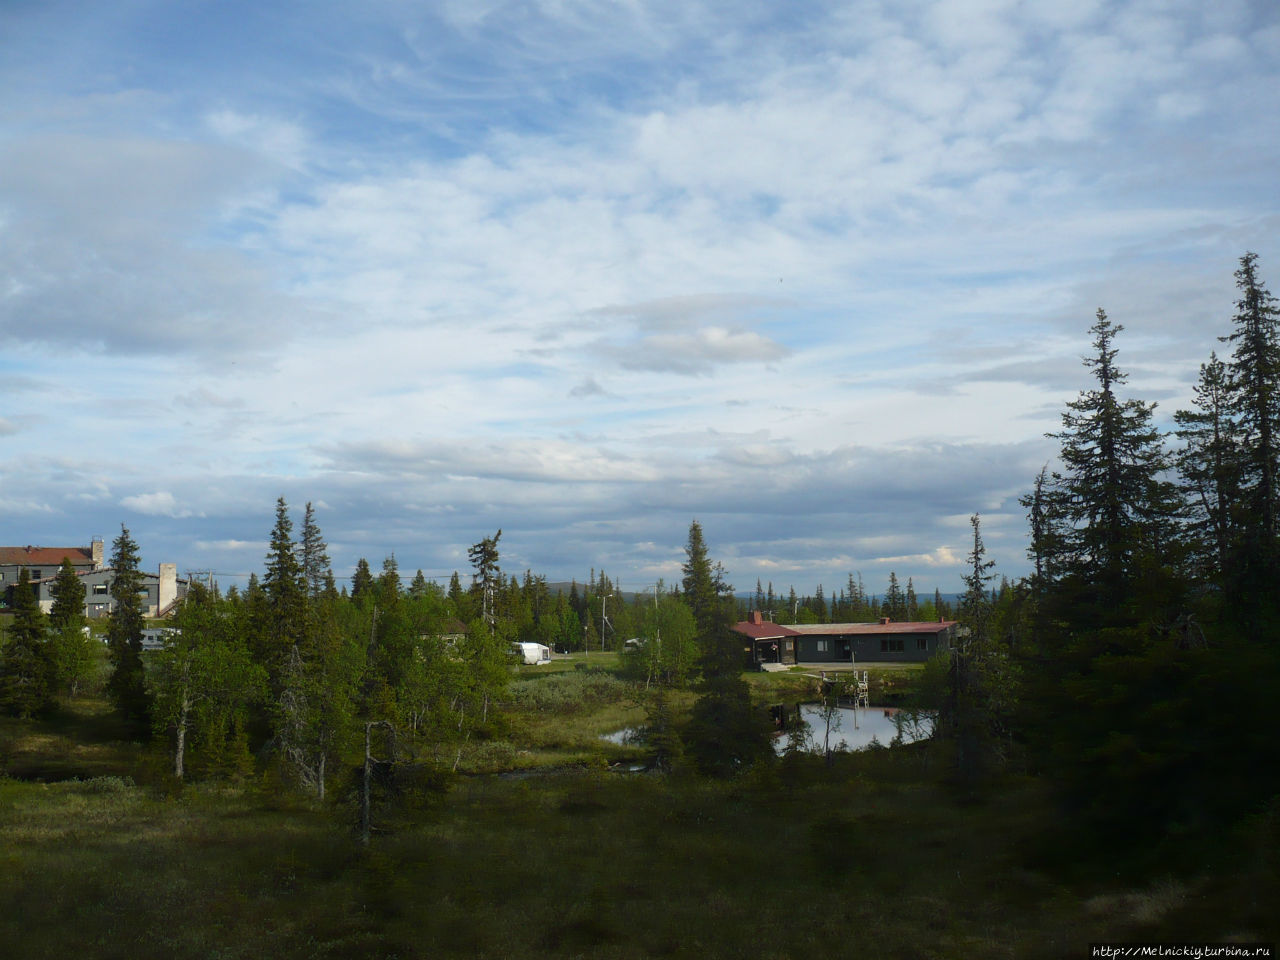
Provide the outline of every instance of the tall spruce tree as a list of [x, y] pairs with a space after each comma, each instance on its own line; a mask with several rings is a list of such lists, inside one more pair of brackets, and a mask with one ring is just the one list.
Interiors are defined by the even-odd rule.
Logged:
[[113, 541], [110, 562], [112, 578], [110, 588], [114, 606], [109, 618], [107, 637], [108, 655], [111, 671], [107, 684], [107, 691], [118, 710], [141, 732], [150, 730], [151, 700], [146, 684], [142, 657], [142, 632], [144, 627], [143, 578], [139, 568], [140, 559], [137, 544], [132, 538], [127, 528], [122, 525], [120, 535]]
[[1199, 378], [1194, 390], [1195, 410], [1177, 410], [1175, 417], [1178, 427], [1176, 434], [1183, 443], [1175, 458], [1186, 492], [1188, 526], [1192, 555], [1201, 580], [1220, 586], [1231, 562], [1231, 552], [1238, 538], [1240, 491], [1240, 440], [1230, 409], [1232, 400], [1227, 367], [1214, 353], [1200, 368]]
[[47, 648], [47, 625], [31, 585], [28, 570], [23, 567], [13, 594], [13, 607], [7, 642], [0, 652], [0, 709], [17, 716], [28, 717], [45, 709], [52, 703], [51, 670]]
[[314, 600], [324, 591], [327, 579], [331, 572], [330, 559], [327, 552], [327, 546], [315, 517], [313, 505], [309, 500], [305, 506], [304, 516], [300, 542], [302, 574], [306, 582], [309, 596]]
[[475, 571], [472, 577], [472, 592], [479, 601], [482, 619], [492, 627], [495, 621], [495, 612], [496, 592], [501, 583], [498, 544], [503, 531], [499, 528], [492, 538], [485, 538], [468, 548], [468, 557]]
[[1277, 515], [1280, 511], [1280, 315], [1276, 301], [1258, 276], [1256, 253], [1245, 253], [1234, 276], [1240, 293], [1232, 333], [1222, 339], [1235, 347], [1227, 368], [1228, 404], [1240, 436], [1237, 486], [1243, 518], [1234, 554], [1229, 586], [1237, 608], [1248, 618], [1261, 608], [1276, 612], [1276, 584], [1280, 575], [1280, 550], [1277, 543]]
[[907, 612], [906, 599], [895, 573], [890, 571], [889, 584], [884, 597], [883, 606], [886, 615], [897, 622], [907, 619]]
[[682, 567], [682, 590], [684, 597], [694, 616], [700, 636], [711, 636], [717, 633], [724, 619], [722, 607], [722, 597], [731, 591], [724, 582], [724, 570], [718, 563], [714, 564], [710, 560], [700, 523], [694, 519], [690, 525], [686, 547], [686, 560]]
[[1163, 477], [1170, 465], [1160, 433], [1152, 424], [1153, 405], [1134, 399], [1121, 399], [1116, 391], [1128, 378], [1115, 364], [1114, 338], [1124, 327], [1112, 324], [1101, 308], [1092, 329], [1094, 353], [1083, 361], [1097, 380], [1097, 388], [1081, 392], [1062, 415], [1063, 430], [1050, 436], [1061, 441], [1062, 471], [1053, 473], [1053, 488], [1043, 492], [1042, 508], [1055, 529], [1053, 567], [1074, 579], [1079, 591], [1072, 601], [1078, 612], [1096, 621], [1131, 601], [1140, 560], [1160, 556], [1172, 548], [1179, 501], [1176, 489]]
[[277, 501], [275, 519], [266, 560], [266, 571], [262, 581], [267, 619], [265, 635], [264, 664], [273, 678], [278, 678], [292, 646], [302, 641], [305, 636], [307, 585], [292, 534], [293, 527], [285, 500], [282, 495]]
[[772, 755], [768, 729], [764, 716], [753, 709], [748, 688], [741, 675], [745, 663], [741, 637], [731, 629], [734, 606], [730, 587], [725, 583], [723, 567], [711, 562], [699, 523], [695, 519], [689, 528], [683, 584], [685, 599], [694, 615], [700, 667], [699, 697], [693, 707], [685, 733], [688, 754], [700, 772], [714, 776], [732, 776]]

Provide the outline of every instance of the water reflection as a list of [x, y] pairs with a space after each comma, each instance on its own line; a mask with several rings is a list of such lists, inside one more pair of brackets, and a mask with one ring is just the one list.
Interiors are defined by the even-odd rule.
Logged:
[[[932, 734], [933, 720], [927, 715], [917, 715], [892, 707], [838, 707], [833, 712], [828, 740], [828, 730], [822, 707], [818, 704], [801, 704], [800, 710], [805, 732], [805, 750], [823, 753], [828, 742], [831, 750], [858, 750], [867, 748], [874, 741], [886, 747], [898, 736], [900, 725], [902, 742], [908, 743], [929, 738]], [[787, 733], [781, 733], [775, 741], [775, 747], [779, 753], [785, 752], [791, 739]]]

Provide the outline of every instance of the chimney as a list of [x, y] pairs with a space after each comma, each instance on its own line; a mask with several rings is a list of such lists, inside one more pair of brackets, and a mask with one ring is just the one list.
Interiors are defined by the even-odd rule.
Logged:
[[98, 570], [102, 569], [103, 565], [104, 541], [99, 538], [94, 538], [91, 543], [91, 556], [94, 570]]
[[887, 625], [891, 623], [891, 617], [883, 617], [879, 620], [881, 625]]
[[752, 610], [749, 615], [749, 622], [754, 625], [760, 625], [764, 623], [762, 612], [757, 610]]
[[177, 598], [177, 565], [173, 563], [161, 563], [159, 567], [157, 605], [156, 611], [157, 615]]

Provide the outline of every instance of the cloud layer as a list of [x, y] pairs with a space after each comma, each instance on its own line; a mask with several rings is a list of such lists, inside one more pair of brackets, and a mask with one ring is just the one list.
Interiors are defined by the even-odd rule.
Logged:
[[1247, 248], [1276, 263], [1279, 17], [1272, 4], [955, 2], [819, 4], [370, 3], [357, 12], [238, 2], [185, 10], [158, 1], [85, 10], [73, 30], [52, 4], [0, 11], [0, 168], [0, 541], [80, 541], [130, 525], [151, 557], [239, 573], [260, 567], [275, 496], [317, 501], [339, 567], [394, 552], [406, 566], [443, 573], [465, 566], [465, 547], [501, 525], [509, 564], [568, 578], [602, 566], [627, 580], [677, 576], [684, 534], [695, 515], [739, 586], [837, 584], [860, 569], [872, 590], [891, 568], [923, 588], [957, 589], [971, 511], [981, 511], [1001, 571], [1023, 573], [1025, 537], [1017, 497], [1054, 450], [1043, 435], [1086, 380], [1087, 329], [1099, 304], [1127, 328], [1119, 344], [1132, 389], [1171, 416], [1232, 313], [1232, 268]]

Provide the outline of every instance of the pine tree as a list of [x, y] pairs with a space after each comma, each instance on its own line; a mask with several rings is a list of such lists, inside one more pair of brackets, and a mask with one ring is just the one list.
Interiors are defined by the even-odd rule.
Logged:
[[909, 577], [906, 589], [905, 600], [906, 618], [909, 622], [918, 620], [919, 614], [919, 603], [914, 588], [912, 578]]
[[123, 524], [121, 533], [113, 542], [110, 563], [112, 571], [111, 592], [115, 605], [110, 615], [107, 634], [108, 656], [112, 668], [106, 689], [117, 708], [140, 731], [148, 730], [150, 725], [151, 700], [145, 681], [145, 672], [141, 657], [144, 622], [143, 593], [143, 579], [139, 569], [138, 547]]
[[23, 567], [13, 594], [12, 618], [8, 628], [8, 640], [0, 654], [0, 710], [22, 717], [29, 717], [47, 708], [52, 703], [51, 672], [47, 648], [47, 626], [31, 585], [28, 570]]

